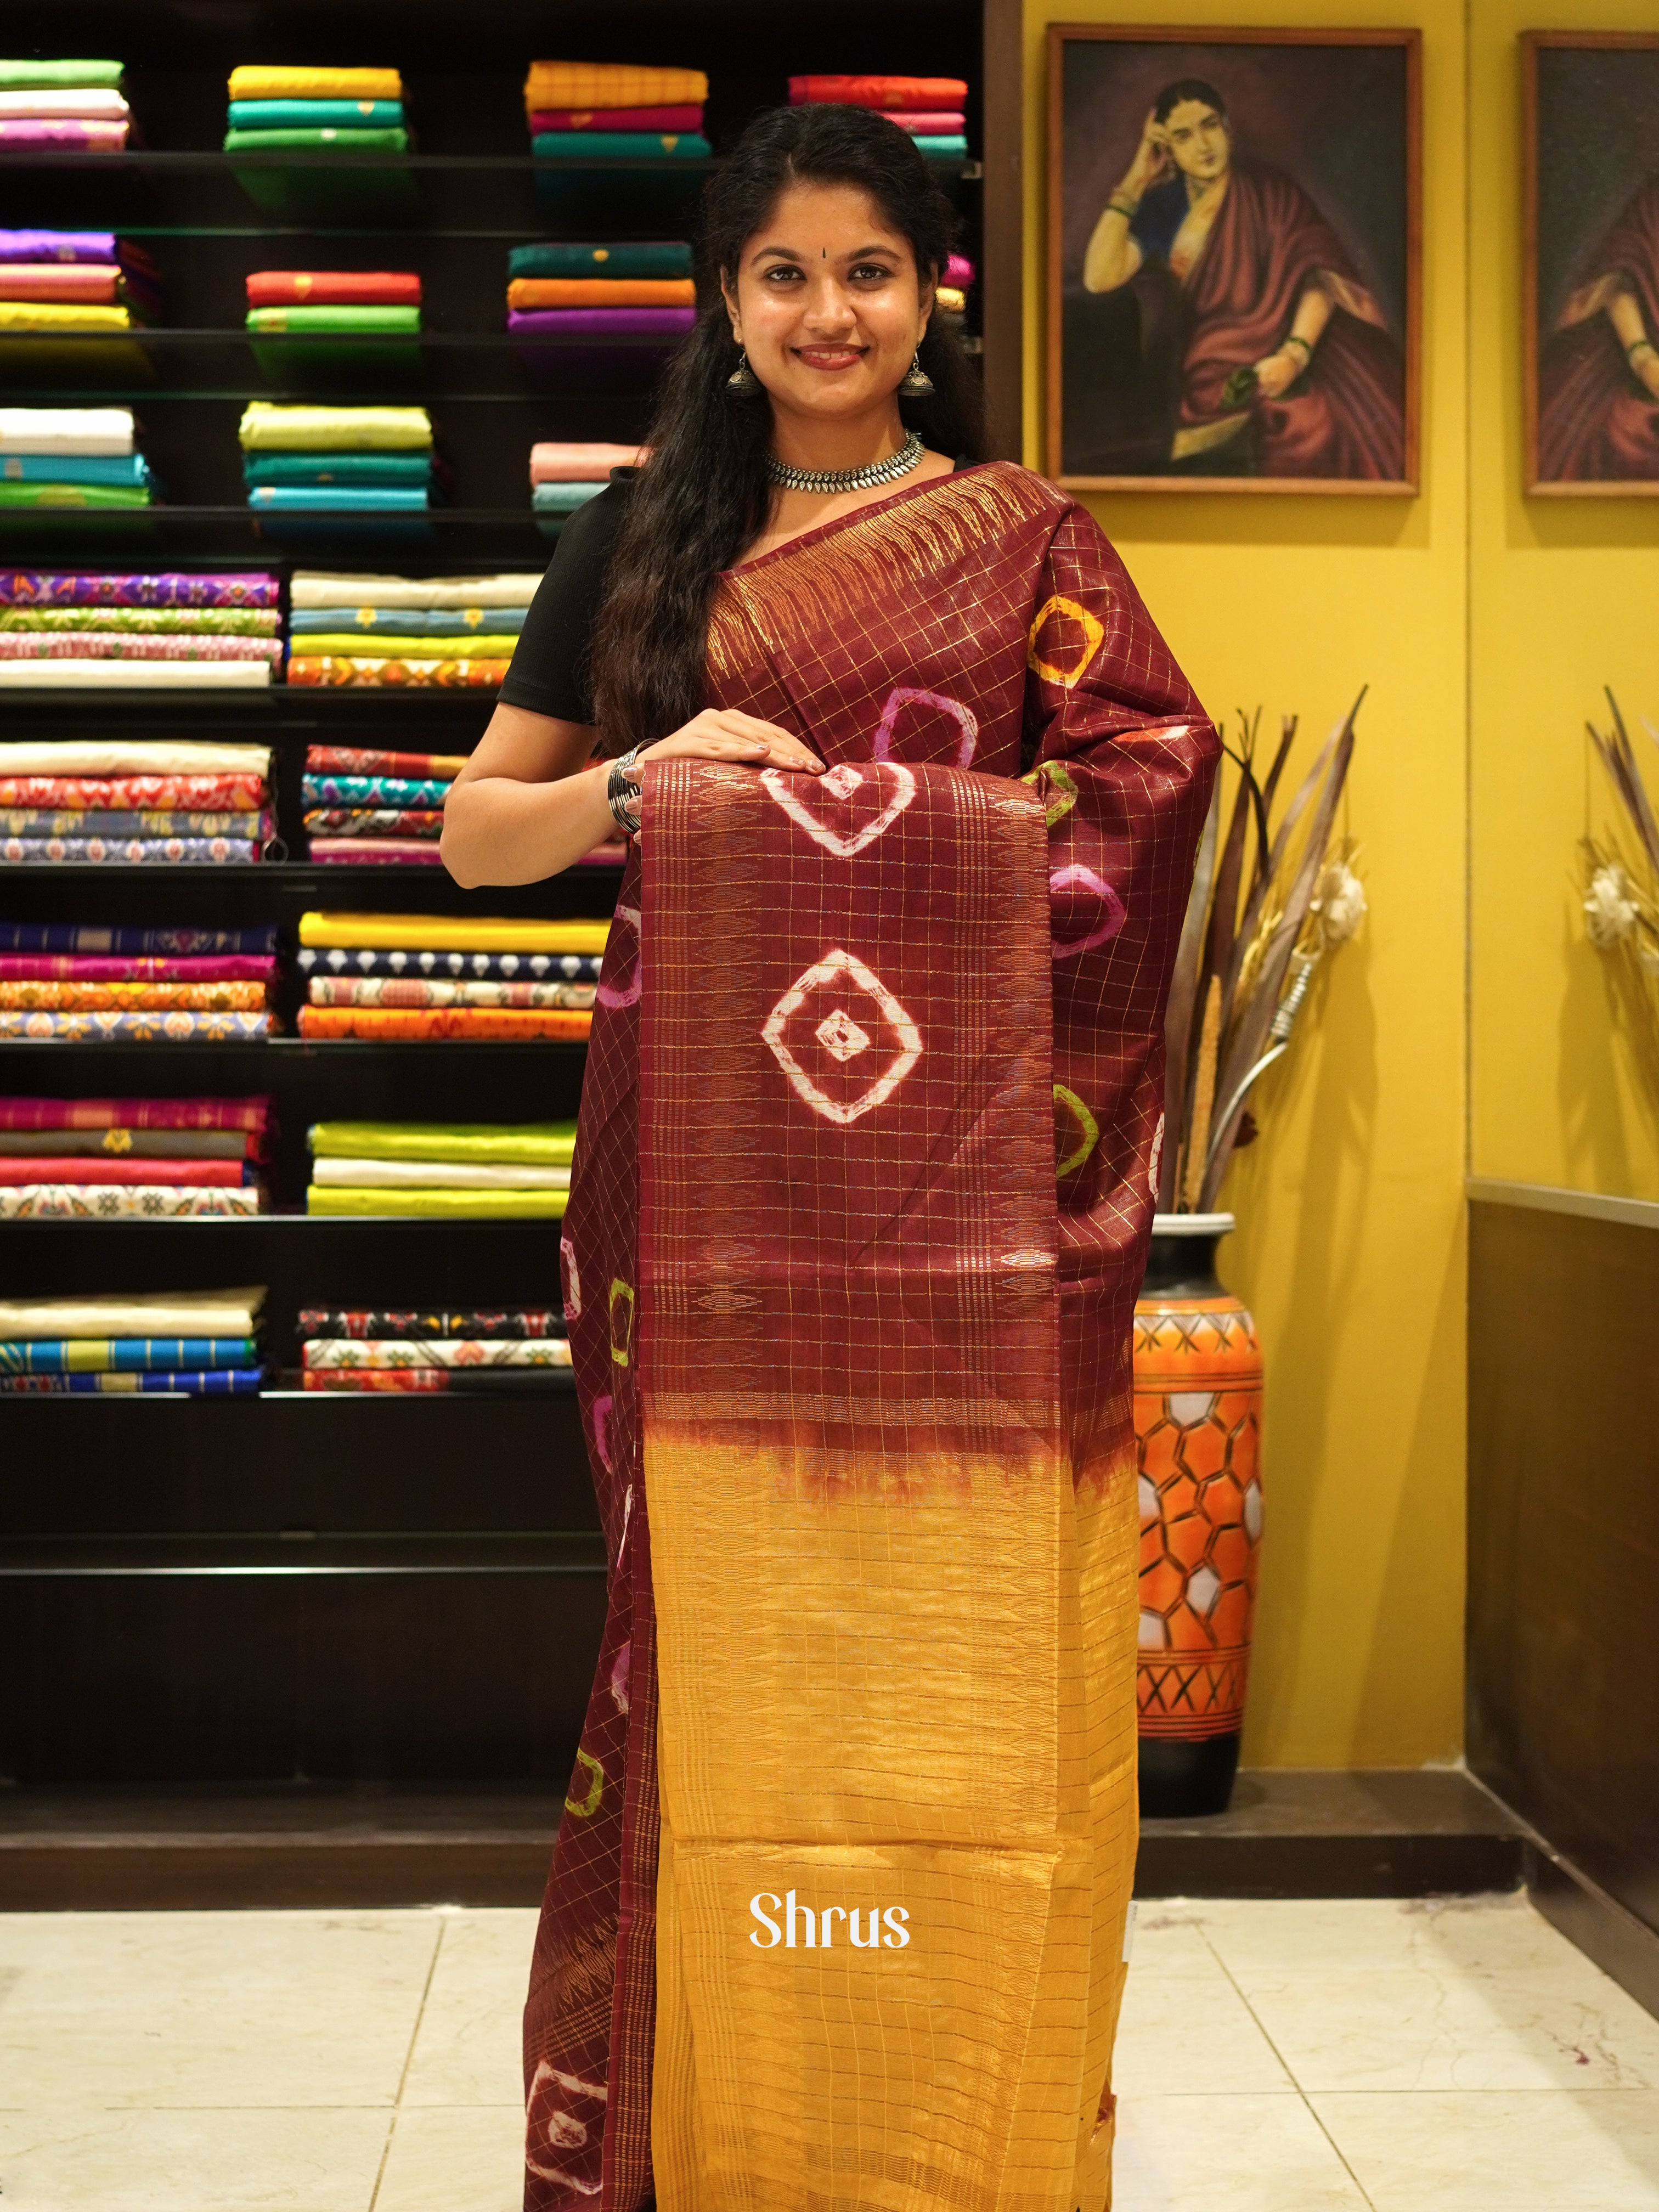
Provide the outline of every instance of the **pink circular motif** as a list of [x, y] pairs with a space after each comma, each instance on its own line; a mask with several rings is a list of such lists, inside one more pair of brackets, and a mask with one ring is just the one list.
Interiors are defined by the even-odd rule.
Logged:
[[600, 1462], [609, 1474], [615, 1472], [610, 1454], [608, 1433], [609, 1418], [614, 1405], [613, 1396], [608, 1395], [594, 1399], [592, 1413], [594, 1447]]
[[642, 980], [640, 944], [641, 914], [639, 908], [619, 905], [615, 909], [616, 921], [631, 926], [635, 939], [635, 950], [631, 969], [631, 979], [624, 990], [611, 983], [601, 983], [596, 992], [596, 1002], [608, 1007], [617, 1008], [635, 1004], [641, 995]]
[[943, 694], [920, 688], [900, 686], [890, 691], [884, 708], [872, 744], [872, 756], [878, 762], [890, 757], [892, 738], [899, 713], [908, 704], [932, 706], [956, 721], [962, 733], [955, 767], [966, 769], [973, 759], [977, 740], [977, 720], [972, 710]]
[[1126, 908], [1115, 890], [1097, 871], [1078, 863], [1053, 872], [1048, 881], [1051, 900], [1058, 897], [1072, 887], [1093, 892], [1103, 910], [1102, 921], [1093, 930], [1082, 937], [1069, 939], [1053, 938], [1050, 945], [1054, 959], [1073, 957], [1101, 946], [1116, 935], [1126, 920]]

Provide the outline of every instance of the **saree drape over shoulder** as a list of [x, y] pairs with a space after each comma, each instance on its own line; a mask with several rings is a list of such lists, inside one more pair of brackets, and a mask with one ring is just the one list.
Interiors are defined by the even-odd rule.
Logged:
[[677, 761], [647, 769], [642, 818], [599, 988], [562, 1256], [574, 1358], [611, 1565], [609, 1620], [545, 1901], [526, 2017], [527, 2208], [991, 2212], [1100, 2212], [1110, 2197], [1110, 2060], [1134, 1851], [1136, 1504], [1128, 1348], [1161, 1142], [1162, 1008], [1216, 755], [1215, 735], [1091, 518], [1040, 477], [995, 463], [896, 494], [726, 575], [710, 621], [708, 696], [798, 731], [830, 765], [821, 779]]

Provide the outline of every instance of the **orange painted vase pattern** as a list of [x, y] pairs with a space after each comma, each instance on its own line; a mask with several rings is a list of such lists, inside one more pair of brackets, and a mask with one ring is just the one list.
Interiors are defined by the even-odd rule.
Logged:
[[1224, 1810], [1231, 1790], [1245, 1702], [1263, 1510], [1259, 1449], [1264, 1369], [1253, 1321], [1245, 1306], [1212, 1279], [1202, 1287], [1144, 1291], [1136, 1305], [1133, 1336], [1133, 1387], [1141, 1524], [1138, 1679], [1143, 1812], [1154, 1816]]

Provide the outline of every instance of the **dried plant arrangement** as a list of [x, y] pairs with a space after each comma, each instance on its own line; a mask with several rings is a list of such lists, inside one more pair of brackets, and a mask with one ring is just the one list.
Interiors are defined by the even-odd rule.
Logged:
[[[1590, 741], [1621, 805], [1617, 826], [1600, 836], [1587, 833], [1582, 841], [1584, 878], [1583, 905], [1589, 940], [1609, 959], [1615, 986], [1632, 1020], [1650, 1084], [1659, 1085], [1659, 824], [1636, 751], [1611, 689], [1606, 692], [1612, 721], [1607, 734], [1587, 722]], [[1647, 737], [1659, 745], [1659, 732], [1643, 718]]]
[[1334, 826], [1351, 761], [1362, 691], [1274, 822], [1273, 804], [1296, 736], [1297, 718], [1287, 716], [1265, 776], [1257, 773], [1259, 720], [1240, 711], [1237, 744], [1225, 748], [1239, 772], [1225, 836], [1220, 835], [1223, 805], [1219, 784], [1200, 844], [1166, 1012], [1165, 1125], [1156, 1202], [1160, 1213], [1212, 1212], [1234, 1150], [1257, 1133], [1247, 1102], [1260, 1077], [1285, 1053], [1321, 959], [1354, 936], [1367, 910], [1364, 890], [1352, 866], [1356, 848]]

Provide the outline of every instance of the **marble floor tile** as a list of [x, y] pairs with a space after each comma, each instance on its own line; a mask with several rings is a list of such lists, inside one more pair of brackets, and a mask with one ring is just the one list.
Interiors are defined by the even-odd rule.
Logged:
[[513, 2105], [522, 2092], [521, 2021], [538, 1917], [536, 1911], [502, 1910], [448, 1913], [414, 2045], [402, 2099], [404, 2106]]
[[67, 2106], [388, 2106], [396, 2097], [438, 1938], [439, 1916], [414, 1911], [68, 1914], [0, 1917], [0, 1971], [10, 1970], [0, 2010], [0, 2076], [8, 2102], [31, 2112]]
[[[386, 2110], [70, 2111], [62, 2108], [26, 2115], [0, 2112], [0, 2196], [7, 2212], [368, 2212], [390, 2122]], [[514, 2212], [514, 2198], [501, 2199], [498, 2212]]]
[[1659, 2093], [1614, 2091], [1402, 2094], [1320, 2094], [1310, 2100], [1358, 2178], [1376, 2212], [1653, 2212], [1659, 2204]]
[[1126, 2097], [1120, 2102], [1114, 2174], [1114, 2212], [1366, 2212], [1366, 2200], [1302, 2098], [1291, 2094]]
[[496, 2106], [401, 2108], [398, 2114], [374, 2212], [518, 2212], [524, 2185], [524, 2113], [519, 2104]]
[[1304, 1972], [1322, 1977], [1414, 1966], [1426, 1961], [1468, 1970], [1512, 1972], [1541, 1970], [1582, 1956], [1520, 1893], [1502, 1895], [1402, 1899], [1193, 1900], [1189, 1908], [1214, 1951], [1243, 1982], [1257, 1967], [1269, 1969], [1276, 1978]]
[[1257, 2092], [1294, 2094], [1294, 2083], [1229, 1977], [1210, 1954], [1206, 1973], [1191, 1963], [1166, 1976], [1160, 1972], [1153, 1946], [1143, 1949], [1138, 1936], [1129, 1971], [1114, 2058], [1113, 2083], [1121, 2098], [1181, 2094]]
[[1195, 1901], [1153, 1899], [1139, 1902], [1131, 1952], [1131, 1973], [1143, 1972], [1165, 1978], [1191, 1971], [1206, 1977], [1215, 1972], [1217, 1958], [1205, 1932], [1202, 1904]]

